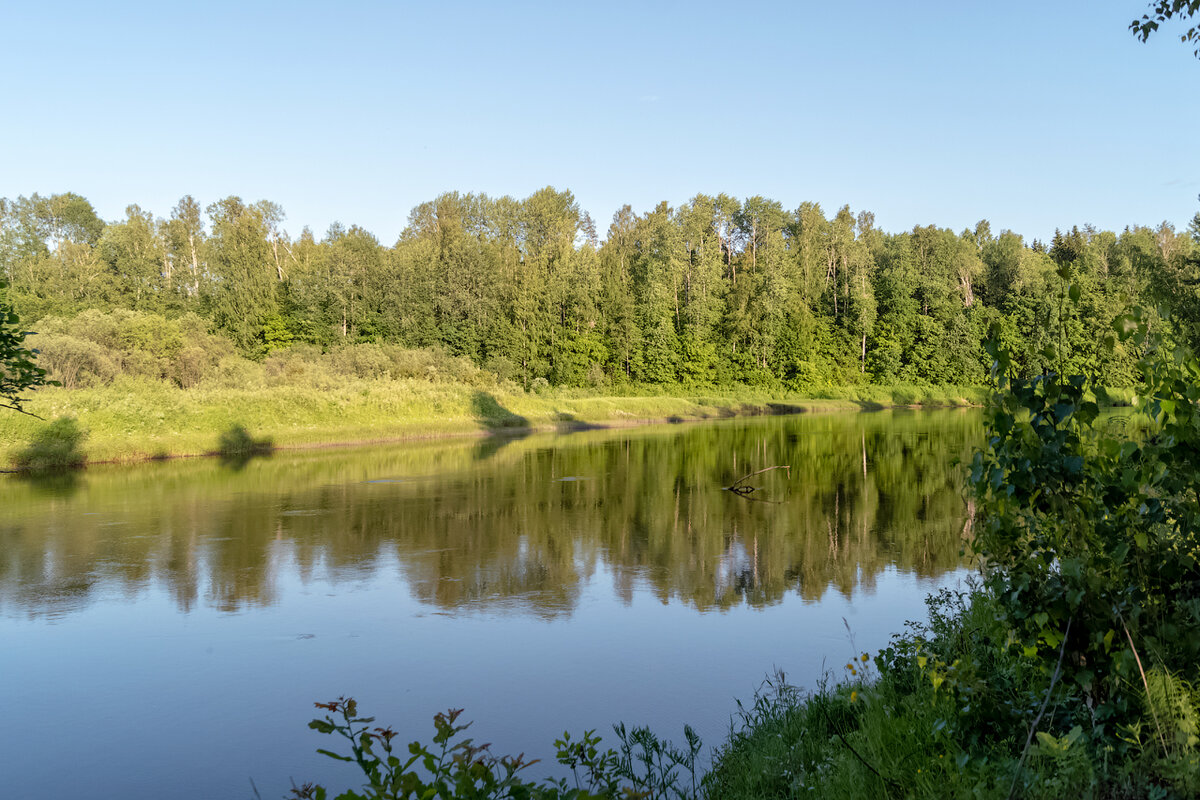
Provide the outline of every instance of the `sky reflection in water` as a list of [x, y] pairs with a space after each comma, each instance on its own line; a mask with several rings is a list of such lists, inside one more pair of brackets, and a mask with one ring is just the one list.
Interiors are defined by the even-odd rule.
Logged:
[[[234, 470], [209, 460], [91, 469], [76, 481], [48, 486], [13, 480], [0, 481], [0, 694], [9, 722], [0, 733], [0, 768], [17, 796], [250, 797], [250, 776], [266, 798], [281, 795], [291, 777], [349, 784], [356, 776], [312, 752], [326, 743], [305, 728], [314, 702], [349, 693], [408, 737], [424, 735], [435, 710], [465, 706], [477, 739], [545, 758], [562, 729], [599, 728], [621, 719], [677, 736], [686, 721], [717, 745], [736, 705], [776, 666], [804, 685], [851, 655], [847, 623], [860, 650], [879, 646], [907, 620], [922, 616], [924, 594], [962, 578], [959, 553], [966, 525], [960, 470], [952, 464], [981, 439], [977, 413], [949, 411], [814, 415], [608, 432], [277, 455]], [[793, 467], [756, 477], [755, 503], [720, 490], [746, 473], [776, 463]]]

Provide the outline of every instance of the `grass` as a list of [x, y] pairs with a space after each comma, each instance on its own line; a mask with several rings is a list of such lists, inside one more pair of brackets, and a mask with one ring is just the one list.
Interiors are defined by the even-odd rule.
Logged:
[[[862, 653], [846, 664], [840, 680], [831, 675], [810, 694], [789, 685], [780, 677], [765, 684], [750, 707], [742, 709], [739, 723], [717, 754], [713, 768], [706, 779], [711, 798], [819, 797], [824, 798], [899, 797], [1005, 797], [1004, 771], [1013, 761], [1010, 741], [989, 742], [985, 758], [965, 747], [946, 693], [940, 693], [908, 658], [895, 658], [895, 651], [870, 660]], [[965, 616], [957, 621], [956, 644], [948, 641], [949, 629], [940, 634], [925, 630], [911, 633], [903, 649], [916, 651], [960, 647], [973, 650], [982, 646], [957, 632], [972, 631], [972, 621]], [[982, 615], [983, 607], [965, 614]]]
[[85, 456], [81, 446], [87, 434], [81, 431], [74, 417], [66, 416], [57, 419], [36, 429], [29, 440], [28, 444], [14, 452], [11, 460], [18, 470], [38, 473], [76, 468], [84, 464]]
[[[982, 390], [962, 389], [864, 387], [824, 392], [820, 397], [805, 397], [759, 389], [635, 388], [614, 396], [579, 390], [552, 390], [530, 394], [509, 383], [486, 386], [413, 379], [349, 379], [329, 385], [255, 385], [245, 389], [211, 384], [185, 389], [158, 380], [123, 378], [108, 386], [78, 389], [47, 388], [36, 392], [27, 408], [47, 420], [70, 415], [88, 435], [87, 461], [122, 461], [217, 453], [219, 435], [237, 425], [271, 440], [277, 449], [488, 433], [519, 429], [561, 430], [805, 411], [866, 409], [897, 405], [973, 405], [982, 401]], [[25, 415], [0, 415], [0, 453], [9, 463], [46, 423]]]

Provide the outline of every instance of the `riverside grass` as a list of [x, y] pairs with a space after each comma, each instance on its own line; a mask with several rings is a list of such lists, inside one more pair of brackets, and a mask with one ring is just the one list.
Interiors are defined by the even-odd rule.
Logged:
[[253, 436], [270, 438], [277, 448], [297, 448], [528, 430], [565, 430], [791, 412], [872, 409], [897, 406], [969, 406], [981, 404], [986, 392], [972, 387], [836, 387], [801, 395], [762, 389], [624, 388], [619, 395], [572, 388], [527, 392], [512, 383], [475, 384], [414, 379], [349, 379], [333, 385], [204, 386], [182, 389], [163, 381], [123, 378], [107, 386], [79, 389], [46, 388], [33, 395], [27, 409], [43, 419], [13, 414], [0, 417], [0, 456], [10, 464], [18, 451], [52, 420], [72, 416], [87, 435], [85, 457], [88, 462], [121, 462], [216, 453], [221, 433], [241, 425]]

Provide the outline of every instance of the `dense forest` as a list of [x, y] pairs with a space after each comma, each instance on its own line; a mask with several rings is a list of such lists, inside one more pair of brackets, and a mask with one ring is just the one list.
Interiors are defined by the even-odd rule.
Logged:
[[[639, 216], [628, 205], [616, 213], [604, 239], [570, 192], [545, 188], [522, 200], [451, 192], [414, 208], [400, 238], [388, 248], [362, 227], [333, 224], [320, 240], [307, 228], [294, 237], [284, 229], [285, 213], [276, 203], [228, 197], [206, 206], [187, 195], [163, 218], [132, 204], [121, 221], [104, 222], [86, 199], [73, 193], [0, 199], [0, 276], [10, 281], [11, 300], [28, 325], [57, 334], [37, 343], [46, 355], [95, 346], [73, 332], [96, 325], [95, 312], [129, 312], [120, 318], [180, 320], [194, 349], [237, 351], [253, 359], [296, 344], [331, 350], [363, 341], [442, 350], [526, 386], [655, 384], [780, 386], [791, 389], [848, 384], [979, 384], [989, 363], [980, 343], [996, 322], [1021, 374], [1046, 370], [1052, 342], [1071, 354], [1068, 371], [1089, 373], [1108, 385], [1129, 385], [1137, 353], [1101, 347], [1112, 319], [1133, 301], [1153, 308], [1170, 299], [1177, 320], [1192, 339], [1199, 319], [1200, 213], [1188, 229], [1128, 227], [1120, 233], [1075, 227], [1042, 244], [1006, 230], [994, 232], [986, 220], [960, 233], [931, 225], [896, 234], [877, 229], [872, 213], [843, 207], [830, 217], [813, 202], [790, 211], [772, 199], [698, 195], [676, 209], [664, 203]], [[1078, 303], [1064, 303], [1065, 274], [1080, 295]]]

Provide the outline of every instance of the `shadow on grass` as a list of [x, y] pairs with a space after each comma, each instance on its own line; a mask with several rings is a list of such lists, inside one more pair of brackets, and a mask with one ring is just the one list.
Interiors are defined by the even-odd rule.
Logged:
[[767, 405], [768, 412], [772, 415], [787, 415], [807, 413], [809, 409], [803, 406], [788, 403], [770, 402]]
[[253, 458], [271, 455], [275, 449], [273, 442], [269, 437], [258, 439], [254, 438], [243, 425], [234, 424], [219, 436], [217, 452], [223, 465], [237, 471], [243, 469]]
[[493, 456], [511, 442], [528, 436], [531, 432], [528, 419], [503, 407], [493, 395], [480, 391], [473, 393], [471, 401], [471, 409], [477, 423], [491, 435], [478, 444], [473, 455], [476, 460], [484, 460]]
[[473, 394], [471, 401], [472, 412], [477, 422], [485, 429], [493, 432], [510, 431], [529, 427], [529, 420], [503, 407], [494, 396], [486, 392], [478, 391]]
[[559, 411], [554, 413], [554, 418], [556, 425], [556, 432], [561, 433], [570, 433], [591, 430], [601, 429], [602, 426], [580, 420], [573, 414], [566, 412]]

